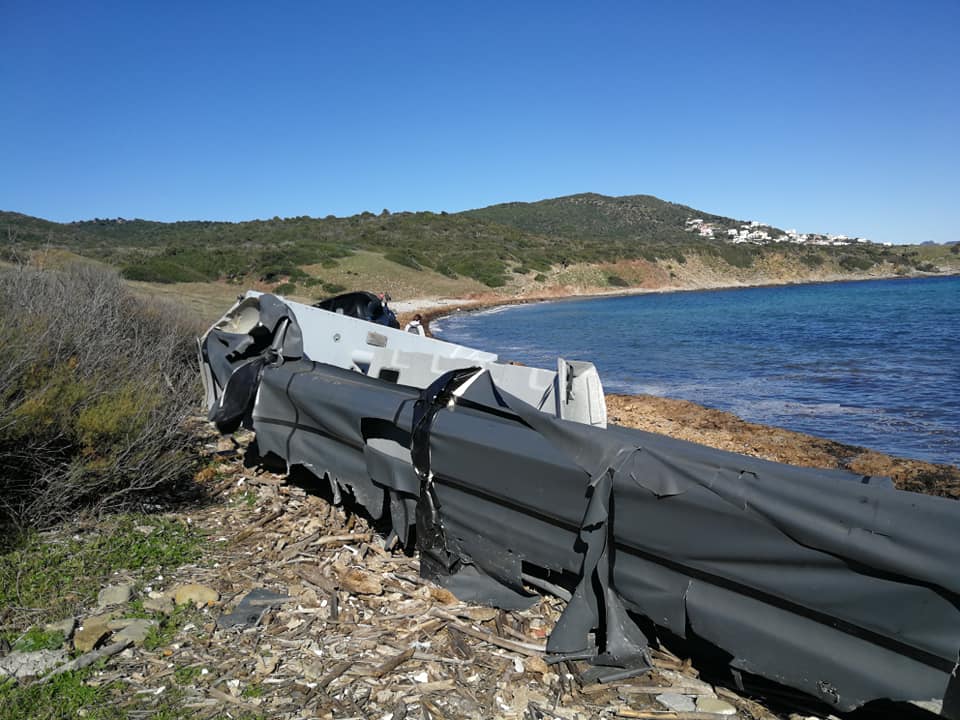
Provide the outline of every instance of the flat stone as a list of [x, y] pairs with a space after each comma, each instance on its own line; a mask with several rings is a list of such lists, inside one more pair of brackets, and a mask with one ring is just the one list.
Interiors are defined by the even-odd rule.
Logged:
[[174, 603], [172, 598], [171, 598], [164, 595], [158, 598], [150, 597], [144, 598], [143, 602], [143, 606], [145, 610], [153, 612], [160, 612], [166, 614], [171, 614], [174, 608]]
[[693, 699], [689, 696], [677, 693], [665, 693], [656, 696], [656, 700], [669, 709], [676, 712], [691, 712], [695, 711], [695, 704]]
[[74, 634], [74, 648], [80, 652], [88, 652], [96, 647], [99, 642], [111, 632], [105, 623], [90, 622], [86, 619], [83, 626]]
[[16, 652], [0, 658], [0, 678], [10, 676], [19, 679], [29, 677], [35, 677], [63, 662], [67, 659], [67, 654], [65, 649], [45, 650], [30, 652]]
[[733, 705], [721, 699], [710, 697], [701, 697], [697, 699], [696, 708], [698, 712], [711, 713], [728, 716], [735, 715], [737, 711]]
[[76, 620], [71, 617], [58, 622], [46, 624], [43, 628], [49, 632], [61, 632], [67, 640], [71, 637], [76, 627]]
[[156, 625], [156, 622], [148, 619], [137, 618], [128, 620], [126, 625], [115, 633], [112, 641], [117, 642], [131, 641], [137, 645], [141, 645], [149, 633], [152, 627]]
[[144, 622], [151, 624], [155, 624], [155, 621], [143, 618], [127, 617], [120, 618], [114, 619], [107, 622], [107, 626], [110, 630], [115, 631], [121, 630], [135, 623]]
[[186, 584], [175, 587], [168, 594], [177, 605], [189, 603], [194, 603], [199, 607], [216, 603], [220, 597], [218, 592], [207, 586], [199, 584]]
[[120, 610], [116, 609], [104, 613], [91, 615], [83, 619], [82, 624], [85, 625], [102, 625], [106, 626], [111, 620], [120, 616]]
[[132, 589], [130, 585], [121, 584], [103, 588], [98, 595], [98, 606], [102, 608], [107, 606], [120, 604], [128, 602], [132, 594]]

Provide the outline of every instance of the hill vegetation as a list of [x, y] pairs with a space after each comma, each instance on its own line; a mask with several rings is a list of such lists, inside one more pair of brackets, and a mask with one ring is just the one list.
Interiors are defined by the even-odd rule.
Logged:
[[609, 197], [593, 193], [587, 193], [530, 203], [514, 202], [467, 211], [463, 215], [514, 227], [526, 232], [561, 237], [624, 242], [627, 248], [630, 242], [643, 241], [650, 243], [683, 244], [691, 240], [685, 229], [687, 219], [697, 217], [725, 229], [739, 226], [742, 222], [730, 218], [708, 214], [687, 206], [673, 203], [648, 195]]
[[[41, 248], [59, 248], [117, 267], [126, 279], [156, 283], [206, 283], [217, 280], [242, 284], [262, 283], [283, 287], [283, 292], [323, 296], [344, 289], [344, 261], [360, 253], [375, 253], [396, 266], [457, 280], [466, 278], [489, 288], [501, 288], [519, 276], [549, 282], [549, 272], [580, 264], [594, 265], [641, 261], [677, 268], [693, 256], [737, 270], [753, 267], [774, 256], [812, 270], [823, 267], [842, 273], [864, 272], [881, 265], [893, 272], [936, 271], [931, 250], [921, 255], [915, 247], [892, 248], [869, 244], [829, 247], [788, 244], [732, 244], [721, 238], [700, 237], [685, 224], [692, 217], [701, 218], [722, 233], [743, 223], [644, 195], [617, 197], [583, 194], [531, 203], [509, 203], [456, 214], [424, 212], [366, 212], [350, 217], [300, 217], [242, 222], [197, 221], [165, 223], [142, 220], [102, 219], [60, 224], [12, 212], [0, 212], [0, 259], [12, 260]], [[606, 286], [622, 286], [623, 274], [611, 270]], [[770, 227], [771, 238], [783, 233]]]

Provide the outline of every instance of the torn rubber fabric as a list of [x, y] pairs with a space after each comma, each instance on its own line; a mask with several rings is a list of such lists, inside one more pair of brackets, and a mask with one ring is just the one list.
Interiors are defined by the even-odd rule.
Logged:
[[558, 364], [558, 372], [503, 365], [495, 356], [266, 296], [250, 295], [240, 303], [200, 341], [209, 408], [225, 407], [256, 433], [260, 448], [329, 480], [335, 491], [348, 488], [374, 518], [386, 517], [401, 543], [416, 534], [424, 556], [423, 569], [463, 599], [516, 607], [532, 601], [525, 577], [569, 579], [570, 603], [548, 642], [550, 650], [630, 672], [645, 665], [646, 641], [636, 622], [641, 617], [679, 636], [701, 638], [726, 654], [732, 671], [757, 675], [816, 697], [841, 711], [881, 698], [940, 703], [945, 717], [957, 718], [960, 617], [960, 503], [897, 490], [884, 480], [783, 465], [604, 423], [596, 402], [603, 392], [589, 365]]

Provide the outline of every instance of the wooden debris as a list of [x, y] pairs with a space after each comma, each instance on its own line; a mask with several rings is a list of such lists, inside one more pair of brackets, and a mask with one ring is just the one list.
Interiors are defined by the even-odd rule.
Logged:
[[[528, 610], [505, 612], [461, 602], [447, 591], [419, 577], [418, 559], [388, 548], [363, 518], [331, 505], [277, 474], [249, 471], [238, 459], [224, 463], [226, 478], [216, 486], [226, 501], [191, 512], [192, 523], [208, 529], [212, 541], [202, 566], [186, 566], [151, 584], [159, 593], [187, 583], [216, 587], [222, 595], [222, 605], [198, 608], [167, 645], [151, 651], [139, 646], [113, 656], [111, 671], [101, 682], [125, 682], [131, 702], [155, 702], [149, 694], [176, 685], [184, 708], [201, 720], [223, 712], [224, 707], [280, 720], [304, 717], [456, 720], [474, 717], [543, 720], [576, 720], [624, 718], [694, 720], [701, 716], [664, 711], [655, 695], [670, 691], [696, 697], [710, 693], [687, 662], [661, 649], [653, 651], [655, 670], [651, 674], [619, 682], [579, 686], [586, 663], [545, 664], [545, 640], [566, 604], [548, 595]], [[228, 629], [217, 625], [219, 614], [258, 587], [295, 600], [272, 608], [257, 623]], [[747, 700], [729, 701], [741, 710], [740, 719], [763, 718]], [[114, 646], [87, 654], [95, 661]]]

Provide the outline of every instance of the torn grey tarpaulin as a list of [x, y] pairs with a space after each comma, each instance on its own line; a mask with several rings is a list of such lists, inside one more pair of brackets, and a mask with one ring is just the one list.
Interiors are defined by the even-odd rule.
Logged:
[[[530, 602], [522, 576], [576, 577], [571, 602], [547, 643], [551, 650], [622, 668], [642, 667], [647, 647], [631, 616], [642, 616], [682, 637], [695, 636], [727, 652], [731, 667], [801, 690], [843, 711], [875, 699], [942, 701], [946, 717], [960, 717], [950, 698], [956, 696], [960, 619], [960, 503], [896, 490], [888, 484], [843, 473], [786, 466], [630, 429], [563, 420], [497, 383], [495, 361], [475, 362], [467, 350], [448, 350], [444, 360], [421, 372], [431, 382], [416, 388], [321, 362], [322, 343], [312, 335], [301, 340], [314, 353], [288, 353], [285, 336], [308, 310], [290, 302], [271, 339], [260, 337], [230, 360], [220, 334], [207, 334], [202, 345], [208, 391], [221, 406], [226, 388], [252, 403], [240, 415], [255, 430], [261, 448], [350, 490], [375, 518], [388, 514], [397, 538], [406, 539], [419, 518], [435, 530], [429, 552], [439, 559], [437, 578], [462, 598], [499, 603]], [[240, 375], [234, 391], [232, 374], [258, 354], [265, 359], [259, 372]], [[452, 386], [423, 391], [448, 370], [461, 370]], [[269, 327], [277, 309], [269, 300], [270, 316], [262, 322], [247, 316], [249, 328]], [[395, 330], [378, 328], [386, 343], [375, 352], [389, 351]], [[322, 334], [322, 317], [309, 316], [311, 324]]]
[[257, 625], [265, 612], [271, 608], [293, 600], [291, 597], [262, 588], [256, 588], [243, 597], [231, 613], [223, 613], [217, 620], [217, 625], [222, 628], [249, 627]]

